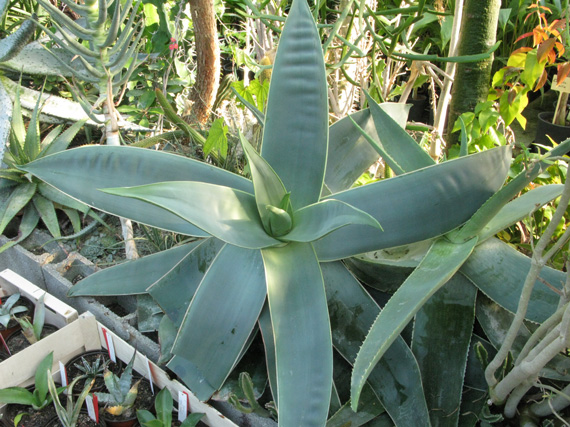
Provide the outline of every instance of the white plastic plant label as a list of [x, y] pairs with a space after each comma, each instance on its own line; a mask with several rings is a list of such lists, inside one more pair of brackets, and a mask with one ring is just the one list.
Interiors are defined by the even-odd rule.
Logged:
[[60, 376], [60, 381], [62, 385], [62, 386], [66, 387], [68, 384], [67, 371], [66, 373], [65, 365], [60, 361], [59, 360]]
[[145, 357], [147, 369], [148, 377], [152, 394], [154, 395], [155, 394], [154, 389], [153, 380], [154, 380], [152, 372], [152, 368], [149, 360]]
[[114, 345], [112, 338], [109, 332], [109, 331], [102, 327], [102, 331], [105, 339], [105, 343], [106, 343], [109, 355], [109, 358], [115, 363], [117, 362], [116, 357]]
[[178, 394], [178, 421], [182, 422], [187, 418], [189, 410], [189, 397], [187, 393], [183, 391], [179, 391]]
[[88, 395], [85, 400], [85, 402], [87, 409], [88, 414], [89, 418], [97, 423], [99, 422], [98, 404], [98, 400], [96, 395]]
[[558, 84], [556, 75], [554, 75], [553, 78], [552, 83], [552, 87], [551, 87], [553, 90], [565, 93], [570, 93], [570, 76], [563, 80], [561, 84], [559, 86]]

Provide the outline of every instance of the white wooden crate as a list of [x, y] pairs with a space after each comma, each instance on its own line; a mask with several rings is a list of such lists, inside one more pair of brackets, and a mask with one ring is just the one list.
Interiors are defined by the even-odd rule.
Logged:
[[14, 293], [19, 293], [24, 297], [29, 299], [36, 304], [40, 297], [45, 294], [44, 301], [46, 309], [46, 323], [54, 325], [61, 328], [70, 323], [78, 318], [78, 312], [72, 307], [64, 303], [44, 290], [33, 284], [16, 273], [9, 269], [5, 269], [0, 274], [0, 296], [8, 295]]
[[[134, 348], [96, 321], [95, 317], [90, 313], [84, 313], [77, 319], [58, 331], [44, 338], [33, 346], [25, 349], [14, 356], [0, 363], [0, 387], [23, 386], [32, 384], [36, 367], [40, 362], [50, 351], [54, 351], [52, 372], [56, 375], [59, 371], [59, 361], [65, 363], [75, 356], [85, 351], [108, 348], [105, 336], [112, 341], [116, 356], [125, 363], [129, 362], [135, 352]], [[187, 394], [190, 403], [189, 407], [192, 412], [201, 412], [207, 414], [201, 419], [205, 424], [215, 427], [227, 427], [237, 425], [206, 403], [199, 401], [191, 391], [177, 381], [171, 379], [162, 369], [152, 362], [148, 361], [144, 355], [137, 353], [134, 364], [134, 369], [140, 374], [148, 379], [149, 364], [153, 382], [159, 388], [168, 388], [177, 402], [179, 390]]]

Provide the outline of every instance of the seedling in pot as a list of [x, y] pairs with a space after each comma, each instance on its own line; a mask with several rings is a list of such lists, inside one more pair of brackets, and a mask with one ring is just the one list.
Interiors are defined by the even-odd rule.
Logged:
[[15, 318], [22, 327], [22, 331], [24, 335], [31, 345], [40, 340], [45, 321], [45, 306], [44, 302], [45, 294], [43, 294], [39, 299], [35, 307], [34, 314], [33, 322], [26, 316], [22, 318]]
[[27, 308], [22, 306], [15, 306], [16, 302], [20, 299], [20, 294], [13, 294], [6, 300], [4, 304], [0, 305], [0, 324], [6, 329], [10, 320], [13, 317], [18, 313], [26, 312]]
[[105, 361], [102, 355], [98, 355], [96, 359], [92, 362], [88, 362], [84, 357], [81, 357], [80, 363], [74, 363], [74, 365], [81, 373], [76, 379], [85, 379], [85, 386], [90, 379], [94, 380], [98, 377], [104, 377], [105, 369], [106, 371], [110, 362], [109, 358]]
[[104, 377], [106, 389], [110, 393], [96, 393], [100, 403], [106, 403], [105, 411], [111, 415], [116, 416], [123, 416], [128, 417], [131, 412], [138, 393], [138, 387], [142, 379], [138, 380], [132, 385], [133, 375], [133, 366], [136, 354], [136, 349], [132, 358], [120, 377], [107, 369], [105, 370]]
[[71, 391], [77, 382], [83, 378], [79, 377], [73, 379], [68, 388], [66, 408], [64, 408], [59, 399], [58, 392], [52, 377], [50, 369], [47, 373], [47, 380], [49, 391], [55, 407], [58, 418], [63, 427], [75, 427], [77, 423], [82, 406], [95, 381], [94, 377], [90, 383], [86, 383], [76, 402], [73, 402], [73, 394]]
[[[4, 389], [0, 389], [0, 404], [17, 404], [29, 406], [35, 410], [40, 410], [52, 403], [52, 397], [49, 392], [47, 376], [53, 364], [53, 352], [50, 352], [40, 363], [37, 368], [35, 374], [35, 387], [33, 392], [23, 387], [9, 387]], [[56, 390], [58, 394], [65, 389], [61, 387]]]
[[[172, 395], [168, 389], [164, 387], [157, 395], [155, 399], [155, 404], [156, 416], [149, 411], [145, 410], [136, 410], [137, 418], [142, 427], [168, 427], [172, 425], [172, 415], [174, 407]], [[195, 427], [205, 414], [202, 413], [192, 413], [181, 423], [180, 427]]]

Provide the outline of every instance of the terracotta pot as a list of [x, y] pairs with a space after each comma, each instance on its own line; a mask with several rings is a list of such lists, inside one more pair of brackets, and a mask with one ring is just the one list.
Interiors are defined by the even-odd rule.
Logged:
[[538, 119], [536, 133], [534, 144], [539, 144], [548, 146], [552, 146], [549, 136], [556, 142], [559, 143], [569, 138], [570, 138], [570, 126], [561, 126], [552, 123], [554, 112], [542, 112], [538, 114]]

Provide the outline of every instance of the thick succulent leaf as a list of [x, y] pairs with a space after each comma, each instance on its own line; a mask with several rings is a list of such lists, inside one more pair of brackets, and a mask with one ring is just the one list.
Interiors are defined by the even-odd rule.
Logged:
[[152, 297], [156, 300], [163, 310], [176, 326], [180, 326], [192, 299], [198, 287], [211, 264], [224, 244], [223, 242], [215, 238], [210, 238], [201, 241], [192, 251], [155, 283], [150, 286], [147, 290]]
[[480, 242], [485, 240], [493, 236], [500, 231], [528, 216], [537, 209], [549, 202], [560, 196], [564, 187], [562, 184], [552, 184], [538, 187], [524, 194], [505, 205], [487, 224], [481, 231], [478, 236]]
[[325, 170], [328, 139], [328, 99], [325, 69], [319, 33], [306, 0], [295, 0], [292, 5], [280, 39], [273, 69], [267, 106], [262, 149], [261, 154], [273, 168], [291, 194], [291, 201], [294, 208], [298, 209], [318, 201], [321, 194]]
[[368, 214], [345, 203], [332, 199], [328, 199], [308, 206], [294, 212], [293, 219], [294, 226], [293, 230], [281, 238], [287, 241], [308, 242], [312, 242], [341, 227], [351, 224], [360, 224], [367, 225], [374, 228], [382, 228], [378, 221]]
[[34, 34], [36, 26], [35, 22], [28, 18], [15, 32], [0, 40], [0, 62], [8, 61], [18, 54], [32, 38]]
[[332, 341], [323, 279], [317, 258], [311, 245], [307, 243], [290, 243], [283, 247], [263, 249], [262, 252], [266, 275], [267, 292], [275, 343], [279, 413], [279, 423], [283, 426], [322, 426], [327, 419], [332, 385]]
[[39, 222], [40, 217], [37, 211], [33, 205], [29, 203], [24, 209], [24, 213], [18, 229], [18, 237], [5, 243], [0, 249], [0, 253], [18, 244], [28, 237], [35, 229]]
[[352, 405], [355, 409], [361, 390], [371, 371], [400, 333], [426, 301], [449, 280], [470, 255], [478, 239], [473, 239], [462, 244], [454, 244], [444, 239], [437, 239], [434, 243], [418, 267], [407, 279], [387, 303], [376, 319], [361, 348], [355, 361], [351, 387]]
[[265, 300], [266, 292], [262, 258], [259, 251], [245, 249], [230, 245], [225, 245], [211, 265], [200, 284], [184, 318], [172, 350], [174, 356], [168, 365], [196, 395], [200, 400], [207, 400], [216, 390], [220, 388], [238, 359], [257, 321]]
[[500, 147], [473, 155], [456, 159], [389, 179], [335, 194], [330, 197], [347, 203], [372, 215], [382, 226], [384, 231], [376, 230], [360, 225], [350, 225], [337, 230], [314, 243], [319, 259], [325, 261], [340, 259], [375, 250], [399, 246], [435, 237], [453, 229], [470, 218], [485, 201], [501, 187], [509, 169], [511, 154], [511, 147]]
[[367, 92], [365, 92], [377, 132], [380, 141], [374, 146], [386, 163], [395, 171], [400, 169], [405, 172], [409, 172], [426, 167], [434, 165], [435, 162], [406, 131], [406, 130], [390, 117], [375, 101]]
[[[329, 143], [325, 179], [325, 185], [329, 192], [335, 193], [349, 189], [360, 176], [378, 159], [379, 155], [353, 124], [352, 119], [373, 139], [378, 140], [378, 136], [369, 108], [355, 113], [336, 122], [329, 129]], [[379, 106], [401, 126], [405, 126], [408, 114], [408, 109], [405, 104], [397, 103], [384, 103]]]
[[73, 140], [76, 135], [82, 128], [87, 120], [80, 120], [72, 125], [56, 138], [48, 145], [43, 148], [39, 155], [41, 157], [63, 151], [63, 150], [67, 149], [69, 145]]
[[[19, 73], [21, 72], [26, 75], [45, 75], [71, 77], [71, 72], [60, 64], [42, 45], [37, 42], [32, 42], [27, 45], [15, 56], [11, 59], [0, 64], [1, 68], [6, 68]], [[69, 64], [69, 66], [80, 71], [81, 64], [77, 61], [72, 61], [73, 55], [62, 48], [52, 47], [50, 50], [65, 63]]]
[[273, 327], [271, 321], [271, 316], [269, 310], [269, 305], [265, 304], [259, 317], [258, 322], [260, 330], [261, 331], [264, 345], [268, 379], [271, 393], [276, 406], [278, 407], [277, 380], [277, 376], [275, 344], [275, 339], [273, 333]]
[[4, 155], [9, 138], [11, 126], [12, 116], [12, 102], [6, 90], [0, 81], [0, 166], [2, 163], [3, 158], [4, 160]]
[[104, 193], [98, 189], [120, 186], [133, 186], [168, 181], [199, 181], [222, 185], [253, 193], [251, 181], [239, 176], [204, 163], [180, 156], [152, 150], [130, 147], [86, 146], [45, 157], [25, 166], [25, 170], [32, 173], [70, 196], [102, 211], [167, 230], [200, 237], [208, 237], [207, 233], [191, 224], [180, 220], [178, 216], [148, 203], [133, 199], [126, 199]]
[[[504, 308], [513, 313], [516, 311], [522, 288], [527, 274], [530, 269], [531, 260], [505, 243], [495, 238], [492, 238], [477, 246], [467, 261], [459, 271], [467, 277], [485, 294]], [[540, 324], [556, 311], [560, 296], [544, 283], [561, 290], [566, 278], [564, 273], [545, 266], [540, 275], [540, 280], [535, 283], [530, 300], [526, 315], [526, 319]]]
[[[484, 296], [480, 296], [477, 302], [476, 313], [477, 319], [482, 328], [492, 345], [497, 349], [501, 346], [514, 319], [514, 315], [501, 307], [490, 299]], [[551, 379], [566, 382], [570, 380], [570, 358], [561, 353], [555, 356], [540, 372], [540, 376]], [[531, 331], [526, 325], [522, 325], [513, 344], [511, 351], [515, 360], [525, 344], [531, 336]]]
[[[462, 228], [453, 233], [450, 233], [449, 238], [457, 242], [467, 240], [479, 234], [491, 219], [495, 217], [500, 210], [522, 190], [548, 166], [546, 162], [531, 163], [529, 170], [524, 170], [487, 200]], [[549, 152], [549, 156], [560, 156], [565, 154], [570, 148], [570, 138], [556, 147]]]
[[[334, 347], [349, 363], [353, 364], [362, 343], [380, 310], [379, 306], [360, 284], [340, 262], [321, 264], [326, 289]], [[423, 390], [419, 367], [409, 347], [399, 335], [371, 373], [368, 382], [395, 423], [400, 426], [429, 426], [429, 418]]]
[[430, 411], [431, 426], [446, 426], [453, 427], [458, 425], [459, 413], [457, 409], [461, 404], [464, 379], [475, 317], [475, 306], [477, 290], [463, 275], [456, 274], [424, 304], [415, 317], [413, 335], [411, 347], [420, 367], [427, 404]]
[[32, 201], [42, 220], [46, 226], [53, 237], [61, 237], [61, 232], [54, 204], [52, 201], [47, 199], [39, 194], [35, 194]]
[[3, 233], [4, 229], [20, 210], [24, 208], [32, 198], [36, 192], [37, 186], [33, 183], [27, 183], [23, 184], [20, 184], [12, 190], [9, 196], [0, 207], [0, 233]]
[[282, 182], [267, 161], [260, 156], [240, 132], [241, 143], [247, 158], [251, 173], [255, 194], [255, 198], [260, 216], [263, 224], [269, 223], [267, 206], [280, 207], [281, 202], [285, 196], [287, 192]]
[[43, 182], [37, 183], [37, 189], [40, 194], [46, 198], [54, 202], [59, 204], [76, 210], [85, 214], [91, 209], [88, 206], [68, 196], [60, 191], [49, 185]]
[[124, 295], [143, 294], [153, 284], [167, 274], [188, 256], [202, 241], [197, 241], [180, 246], [117, 265], [110, 268], [100, 270], [90, 275], [72, 287], [68, 292], [68, 296], [103, 295]]
[[249, 193], [218, 185], [200, 182], [184, 181], [171, 181], [134, 187], [105, 189], [101, 191], [114, 195], [141, 200], [151, 203], [175, 214], [210, 234], [230, 244], [250, 249], [258, 249], [264, 247], [271, 246], [281, 243], [265, 232], [258, 213], [255, 197]]
[[379, 415], [385, 412], [373, 390], [369, 385], [365, 385], [359, 405], [358, 411], [354, 412], [350, 406], [350, 402], [345, 403], [334, 415], [327, 420], [326, 427], [343, 427], [347, 426], [356, 427], [364, 425], [375, 418]]

